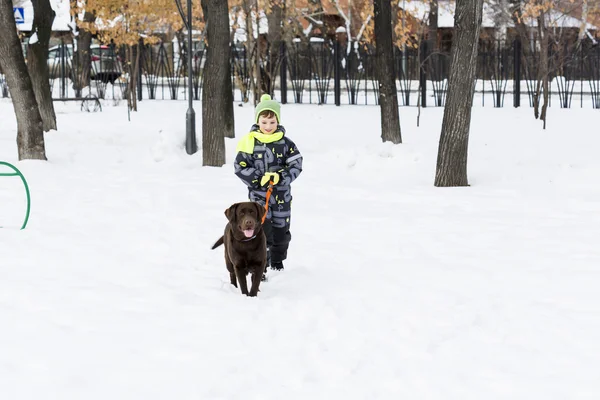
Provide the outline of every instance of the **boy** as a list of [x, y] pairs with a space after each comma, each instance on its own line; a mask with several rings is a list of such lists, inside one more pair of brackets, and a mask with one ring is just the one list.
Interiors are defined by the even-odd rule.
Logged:
[[237, 154], [234, 164], [235, 173], [249, 188], [249, 199], [264, 206], [269, 182], [273, 181], [273, 190], [270, 198], [268, 212], [263, 228], [267, 238], [267, 267], [277, 270], [284, 270], [283, 262], [287, 257], [287, 251], [291, 240], [290, 225], [292, 196], [290, 184], [301, 174], [303, 159], [294, 142], [285, 136], [285, 129], [280, 124], [280, 104], [265, 93], [261, 98], [255, 110], [255, 120], [250, 133], [241, 138], [237, 146]]

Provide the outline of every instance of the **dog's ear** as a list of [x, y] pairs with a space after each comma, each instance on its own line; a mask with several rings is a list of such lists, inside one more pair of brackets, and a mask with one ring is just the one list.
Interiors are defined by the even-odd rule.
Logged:
[[227, 209], [224, 211], [226, 217], [229, 221], [233, 221], [235, 220], [238, 203], [235, 203]]
[[262, 221], [264, 215], [266, 210], [265, 209], [264, 207], [263, 207], [259, 204], [255, 202], [254, 204], [257, 210], [257, 213], [259, 222]]

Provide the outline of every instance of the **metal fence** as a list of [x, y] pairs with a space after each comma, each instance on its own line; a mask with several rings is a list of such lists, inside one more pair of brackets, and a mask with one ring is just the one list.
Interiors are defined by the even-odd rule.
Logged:
[[[318, 104], [378, 104], [378, 84], [375, 74], [375, 47], [327, 41], [297, 41], [290, 44], [282, 43], [276, 48], [266, 48], [260, 59], [262, 91], [271, 93], [283, 103]], [[184, 44], [180, 49], [169, 42], [156, 45], [141, 45], [133, 52], [111, 46], [97, 46], [90, 51], [91, 70], [87, 82], [81, 82], [81, 62], [68, 43], [51, 48], [48, 61], [51, 85], [55, 99], [79, 98], [89, 96], [117, 100], [125, 98], [128, 90], [135, 89], [138, 100], [181, 100], [187, 98], [187, 50]], [[540, 47], [538, 43], [526, 43], [526, 50], [519, 40], [503, 46], [500, 42], [480, 42], [476, 73], [476, 100], [484, 106], [491, 105], [495, 107], [533, 105], [540, 74]], [[550, 107], [557, 103], [563, 109], [576, 105], [600, 108], [600, 46], [580, 45], [574, 46], [554, 46], [547, 50], [549, 59]], [[424, 42], [419, 48], [397, 49], [394, 54], [396, 65], [396, 81], [400, 106], [443, 107], [446, 99], [450, 58], [448, 53], [432, 51], [428, 43]], [[254, 57], [242, 43], [231, 45], [231, 73], [235, 101], [247, 101], [251, 96], [253, 77]], [[193, 64], [193, 93], [196, 100], [201, 99], [205, 53], [203, 47], [192, 50]], [[9, 97], [4, 77], [0, 75], [0, 96]], [[138, 75], [134, 86], [129, 84], [132, 75]], [[137, 74], [132, 74], [132, 65], [137, 65]], [[130, 62], [131, 57], [140, 59], [138, 63]]]

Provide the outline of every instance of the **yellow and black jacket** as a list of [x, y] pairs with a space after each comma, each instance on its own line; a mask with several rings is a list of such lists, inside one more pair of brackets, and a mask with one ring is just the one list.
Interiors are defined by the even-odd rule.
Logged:
[[[301, 174], [303, 158], [294, 142], [286, 136], [284, 127], [280, 125], [272, 135], [261, 134], [259, 127], [255, 124], [252, 128], [250, 133], [241, 138], [237, 147], [237, 154], [234, 163], [235, 174], [248, 186], [250, 200], [264, 205], [267, 187], [260, 184], [261, 179], [266, 172], [277, 172], [280, 177], [278, 184], [274, 188], [270, 202], [269, 215], [272, 207], [276, 213], [278, 209], [289, 210], [289, 204], [292, 200], [290, 184]], [[278, 204], [281, 206], [271, 207]]]

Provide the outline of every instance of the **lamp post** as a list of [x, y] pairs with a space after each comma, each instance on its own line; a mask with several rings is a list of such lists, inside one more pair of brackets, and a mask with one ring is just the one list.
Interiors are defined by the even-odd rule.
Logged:
[[187, 47], [188, 49], [187, 54], [188, 90], [188, 109], [186, 113], [186, 150], [187, 154], [191, 155], [197, 152], [196, 134], [195, 113], [193, 106], [193, 79], [192, 60], [193, 56], [192, 45], [192, 0], [187, 0], [187, 19], [180, 0], [175, 0], [179, 12], [183, 21], [184, 25], [187, 29]]

